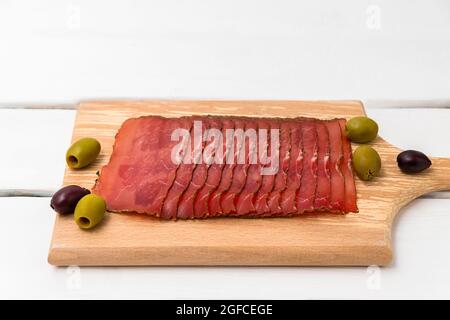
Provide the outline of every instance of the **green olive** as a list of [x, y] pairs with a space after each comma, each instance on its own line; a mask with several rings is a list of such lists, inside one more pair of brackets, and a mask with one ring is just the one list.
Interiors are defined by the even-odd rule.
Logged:
[[355, 117], [349, 120], [346, 125], [346, 133], [348, 138], [352, 141], [358, 143], [365, 143], [369, 142], [373, 140], [377, 137], [378, 131], [378, 126], [376, 122], [368, 117], [361, 116], [359, 117]]
[[74, 169], [78, 169], [86, 167], [94, 161], [100, 153], [101, 147], [100, 143], [96, 139], [92, 138], [82, 138], [71, 145], [66, 154], [66, 161], [69, 167]]
[[353, 166], [357, 174], [362, 180], [366, 181], [371, 180], [380, 173], [381, 165], [381, 159], [379, 155], [376, 150], [369, 146], [360, 146], [354, 151], [353, 156]]
[[105, 201], [102, 197], [92, 194], [90, 194], [83, 197], [78, 203], [75, 209], [74, 215], [75, 221], [80, 228], [85, 229], [90, 229], [94, 227], [101, 222], [104, 217], [106, 210], [106, 205]]

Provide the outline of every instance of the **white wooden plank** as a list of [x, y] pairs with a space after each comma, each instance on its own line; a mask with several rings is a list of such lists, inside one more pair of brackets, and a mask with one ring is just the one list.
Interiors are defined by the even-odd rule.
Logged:
[[343, 4], [330, 0], [309, 2], [301, 1], [236, 1], [207, 0], [184, 3], [175, 0], [135, 1], [90, 1], [86, 0], [38, 1], [0, 1], [0, 35], [5, 49], [0, 51], [0, 86], [2, 90], [0, 102], [74, 102], [81, 99], [100, 98], [177, 98], [222, 98], [347, 99], [352, 97], [374, 99], [450, 99], [450, 83], [447, 78], [450, 71], [450, 23], [447, 0], [425, 1], [365, 2], [350, 0]]
[[419, 199], [404, 209], [396, 222], [394, 237], [395, 261], [392, 266], [383, 268], [256, 268], [132, 268], [56, 268], [49, 265], [46, 260], [54, 217], [49, 205], [49, 198], [0, 198], [0, 215], [2, 220], [0, 236], [0, 249], [4, 258], [0, 266], [0, 298], [32, 298], [49, 299], [86, 298], [169, 299], [173, 298], [188, 299], [269, 299], [352, 298], [356, 299], [373, 298], [450, 298], [448, 287], [450, 283], [450, 255], [441, 245], [450, 242], [448, 230], [450, 223], [450, 199], [441, 200]]
[[[60, 186], [65, 165], [64, 158], [65, 151], [69, 145], [74, 121], [75, 111], [69, 110], [44, 110], [0, 109], [0, 149], [9, 151], [3, 153], [0, 159], [0, 195], [9, 195], [15, 192], [20, 191], [26, 193], [49, 194]], [[380, 134], [388, 141], [402, 148], [409, 148], [421, 150], [432, 156], [443, 156], [450, 157], [450, 132], [447, 128], [450, 121], [450, 109], [368, 109], [368, 115], [374, 118], [380, 125]]]
[[379, 99], [373, 100], [367, 99], [363, 99], [364, 104], [366, 108], [370, 109], [375, 108], [390, 108], [390, 109], [394, 108], [396, 109], [401, 108], [410, 109], [415, 108], [413, 109], [422, 108], [431, 108], [429, 109], [437, 108], [441, 109], [450, 108], [450, 100], [442, 99], [443, 100], [435, 99], [430, 99], [426, 100], [426, 99], [405, 100], [399, 99], [387, 100], [383, 99], [383, 100]]
[[[360, 99], [367, 109], [380, 109], [378, 108], [397, 109], [401, 108], [408, 109], [421, 109], [425, 108], [434, 109], [445, 109], [450, 108], [450, 100], [446, 100], [430, 99], [426, 100], [422, 99], [406, 100], [398, 99], [384, 100], [378, 99], [374, 100], [366, 99]], [[0, 103], [0, 109], [50, 109], [65, 109], [69, 110], [76, 109], [77, 104], [76, 102], [70, 103], [44, 102], [10, 103]]]
[[74, 110], [10, 110], [0, 109], [0, 147], [2, 151], [0, 159], [0, 194], [22, 189], [45, 193], [56, 189], [61, 185], [65, 164], [65, 152], [70, 142], [75, 114]]
[[379, 134], [389, 142], [403, 149], [414, 149], [419, 150], [431, 156], [450, 157], [450, 131], [448, 127], [450, 123], [450, 109], [395, 109], [385, 109], [369, 108], [367, 111], [368, 116], [376, 120], [379, 125]]

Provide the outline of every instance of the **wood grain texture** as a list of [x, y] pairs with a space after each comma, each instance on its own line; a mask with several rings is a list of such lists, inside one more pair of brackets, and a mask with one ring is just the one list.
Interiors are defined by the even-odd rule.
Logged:
[[[450, 189], [450, 159], [434, 158], [432, 167], [425, 172], [415, 175], [402, 174], [396, 164], [396, 157], [400, 150], [378, 137], [372, 144], [380, 154], [383, 165], [380, 176], [371, 182], [363, 182], [356, 178], [359, 213], [346, 215], [324, 214], [312, 214], [291, 218], [246, 219], [232, 218], [222, 218], [187, 221], [161, 221], [147, 216], [130, 214], [108, 214], [104, 222], [94, 230], [84, 231], [77, 227], [71, 216], [57, 216], [48, 261], [54, 265], [243, 265], [282, 265], [286, 266], [315, 265], [387, 265], [392, 259], [391, 228], [397, 212], [410, 201], [427, 192]], [[108, 102], [87, 102], [79, 105], [73, 136], [73, 140], [86, 136], [96, 137], [102, 144], [103, 149], [97, 161], [85, 170], [65, 170], [64, 185], [75, 184], [90, 188], [94, 185], [96, 171], [108, 162], [116, 132], [124, 120], [131, 117], [155, 114], [171, 116], [202, 114], [293, 117], [305, 116], [327, 119], [337, 117], [349, 118], [366, 114], [362, 105], [359, 101], [318, 101], [314, 102], [298, 101], [112, 101]]]

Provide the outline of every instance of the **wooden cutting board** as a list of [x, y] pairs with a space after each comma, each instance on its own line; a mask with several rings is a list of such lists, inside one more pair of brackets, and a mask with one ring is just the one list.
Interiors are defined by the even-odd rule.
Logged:
[[[423, 194], [438, 190], [450, 189], [450, 159], [434, 158], [432, 167], [425, 172], [415, 175], [402, 174], [396, 164], [396, 157], [400, 150], [378, 137], [372, 144], [382, 158], [382, 174], [372, 182], [363, 182], [356, 177], [359, 213], [346, 215], [326, 214], [321, 213], [289, 218], [241, 219], [237, 218], [221, 218], [186, 221], [162, 221], [142, 215], [108, 213], [101, 225], [90, 231], [83, 231], [76, 226], [71, 215], [67, 216], [57, 215], [48, 259], [51, 264], [59, 266], [74, 265], [86, 266], [91, 265], [115, 266], [124, 265], [271, 265], [290, 266], [313, 265], [323, 266], [338, 265], [386, 265], [392, 260], [392, 225], [399, 210], [410, 201]], [[312, 102], [299, 101], [122, 101], [118, 102], [87, 102], [79, 105], [73, 133], [73, 140], [88, 136], [97, 138], [102, 143], [102, 151], [98, 160], [85, 170], [66, 170], [63, 185], [74, 184], [92, 189], [98, 170], [108, 162], [116, 133], [123, 121], [131, 117], [156, 114], [170, 116], [205, 114], [287, 117], [305, 116], [325, 119], [339, 117], [349, 118], [365, 114], [362, 104], [357, 101]]]

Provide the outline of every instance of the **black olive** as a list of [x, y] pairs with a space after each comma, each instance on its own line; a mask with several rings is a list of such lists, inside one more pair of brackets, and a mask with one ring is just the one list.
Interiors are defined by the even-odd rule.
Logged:
[[422, 171], [430, 167], [432, 163], [430, 159], [423, 153], [419, 151], [411, 150], [407, 150], [400, 153], [397, 157], [397, 162], [400, 169], [405, 173], [417, 173]]
[[69, 214], [74, 213], [76, 205], [80, 199], [89, 194], [90, 194], [90, 190], [74, 185], [70, 185], [62, 188], [54, 194], [51, 200], [51, 204], [50, 205], [52, 209], [61, 214]]

